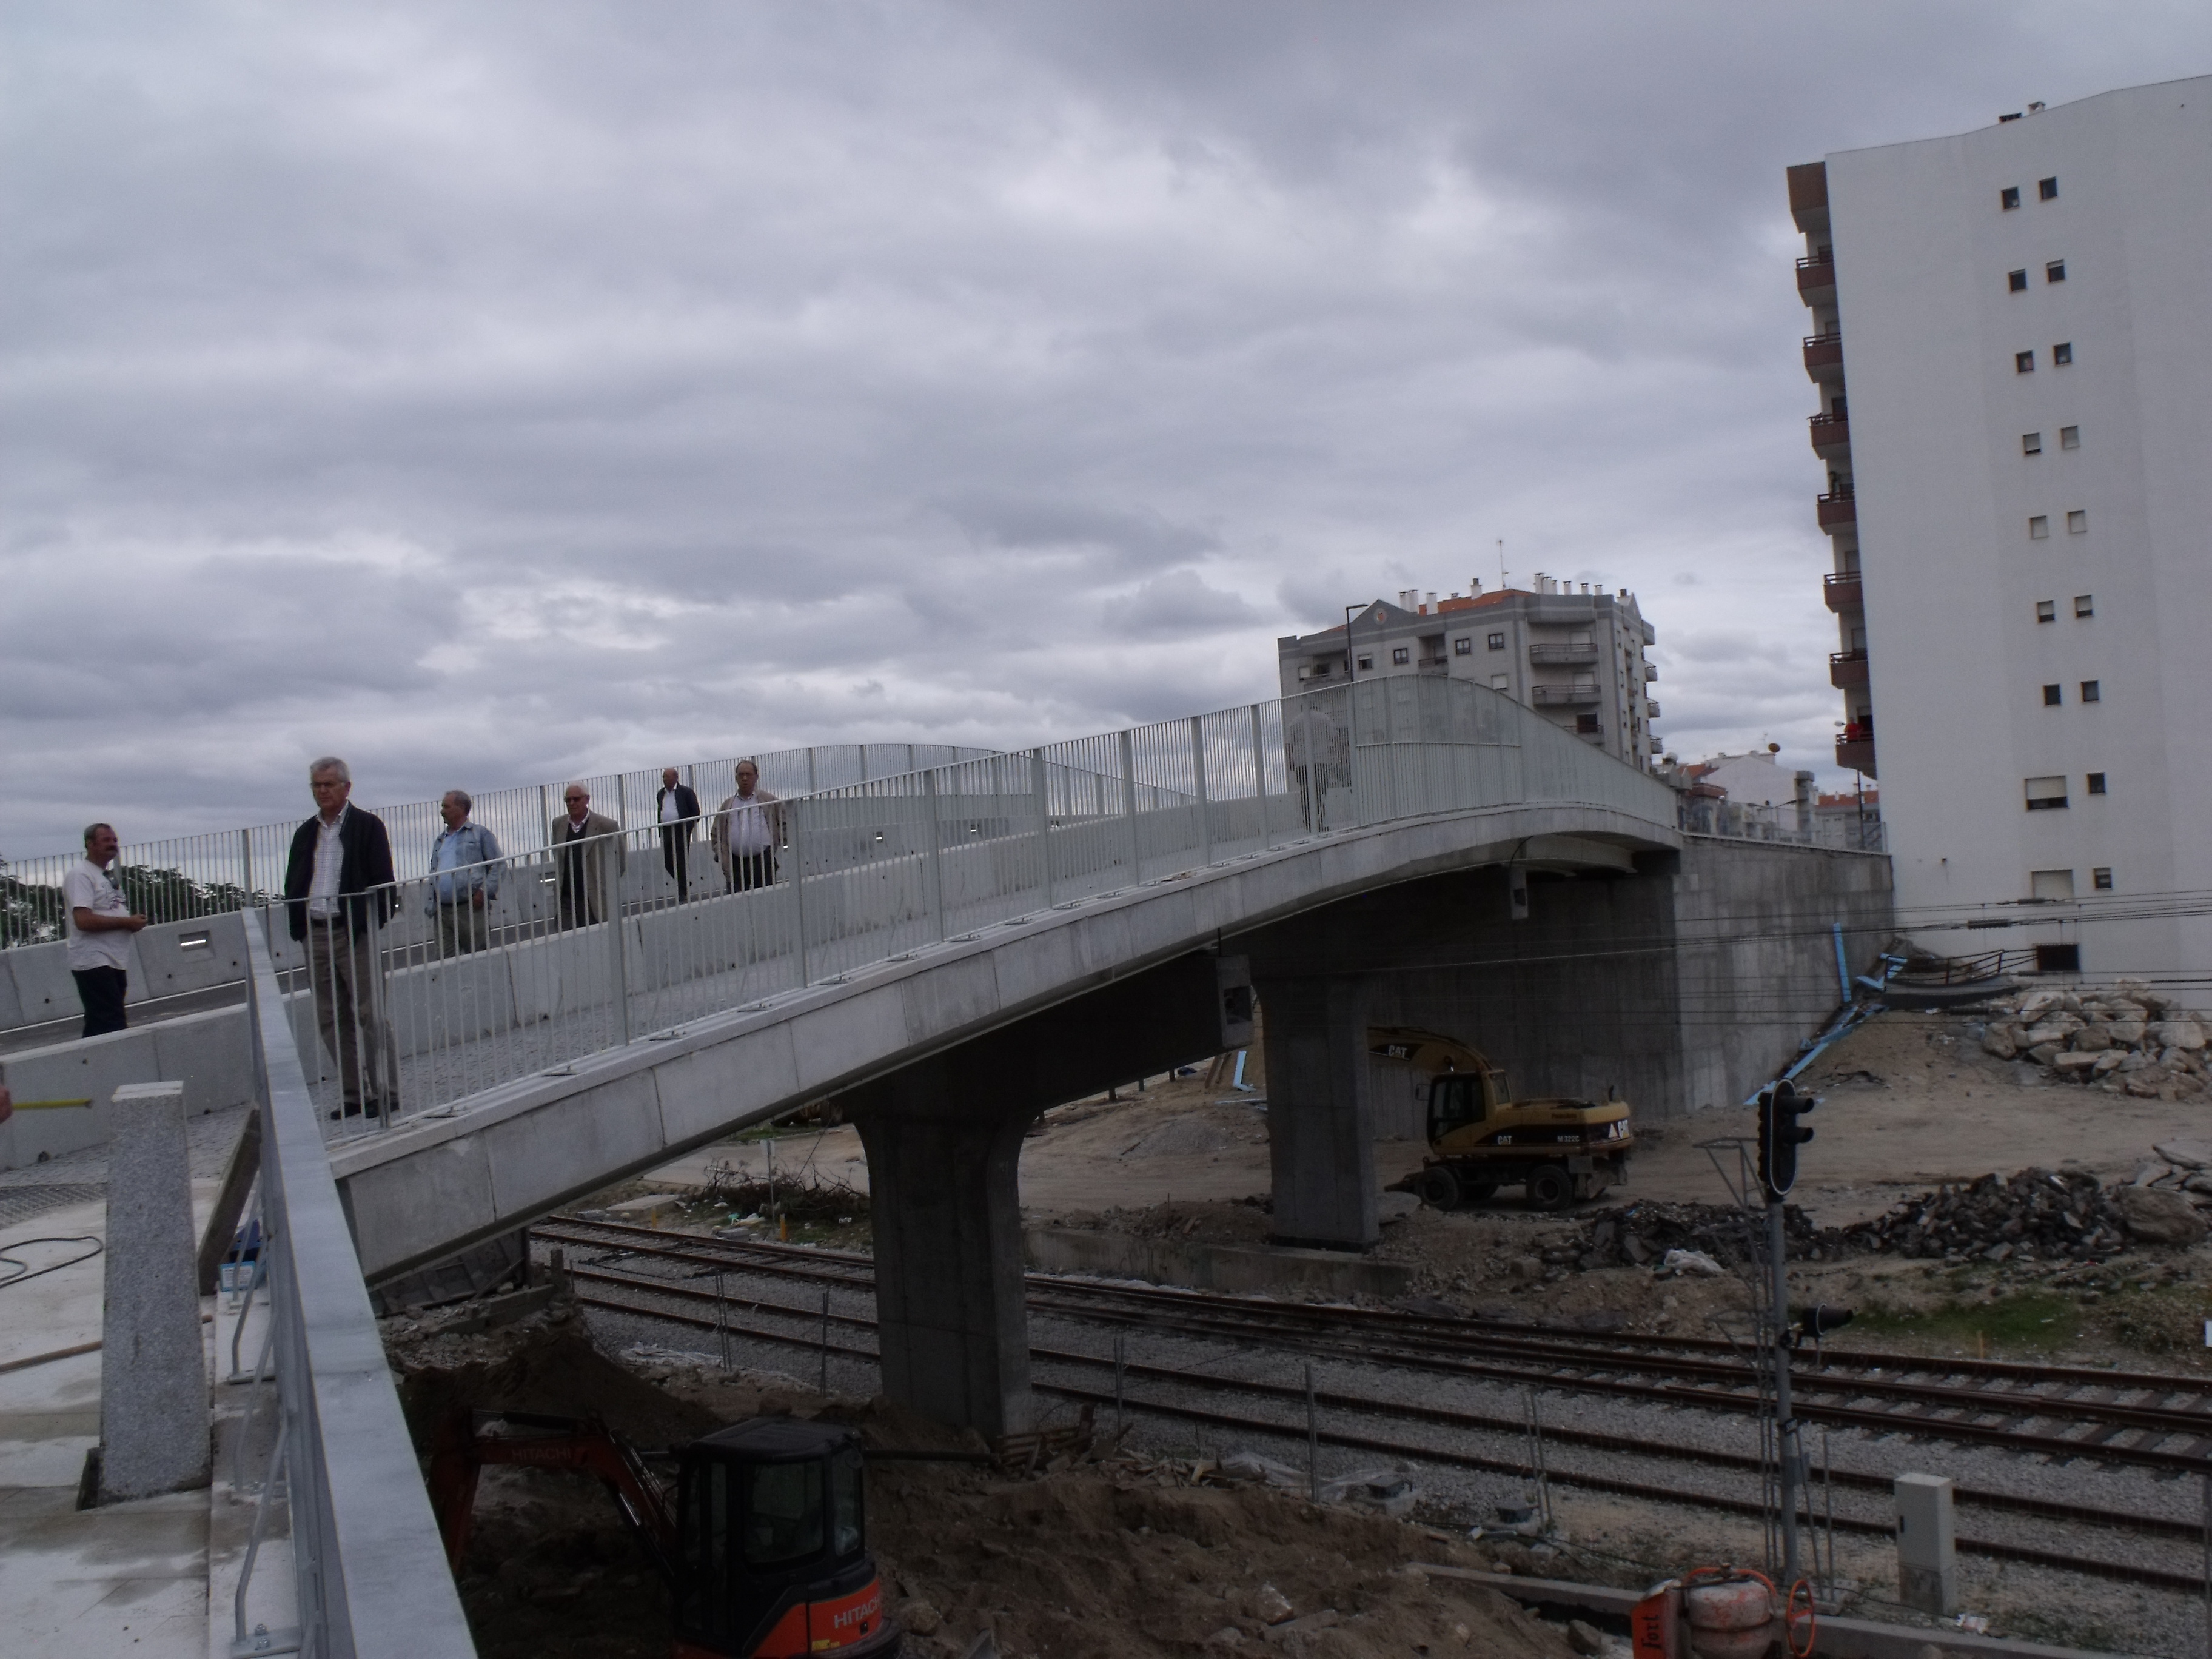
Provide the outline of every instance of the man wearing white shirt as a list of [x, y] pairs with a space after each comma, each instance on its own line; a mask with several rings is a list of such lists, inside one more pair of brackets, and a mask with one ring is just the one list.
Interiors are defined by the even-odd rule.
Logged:
[[118, 853], [118, 837], [107, 823], [93, 823], [84, 832], [85, 855], [64, 878], [64, 899], [69, 919], [67, 959], [85, 1014], [83, 1037], [127, 1029], [125, 1003], [131, 936], [148, 925], [145, 916], [132, 913], [108, 870]]
[[397, 883], [386, 827], [374, 814], [349, 805], [350, 772], [343, 758], [326, 755], [310, 763], [310, 787], [318, 811], [295, 830], [283, 883], [291, 938], [304, 945], [319, 1031], [325, 1048], [337, 1065], [343, 1103], [331, 1116], [388, 1115], [397, 1106], [398, 1058], [394, 1032], [383, 1013], [383, 961], [376, 934], [392, 914]]
[[626, 849], [620, 826], [609, 816], [590, 811], [588, 791], [579, 782], [568, 782], [563, 791], [566, 816], [554, 818], [549, 829], [549, 844], [555, 854], [559, 925], [562, 930], [598, 923], [604, 919], [602, 896], [607, 884], [606, 860], [611, 857], [617, 875], [626, 870]]
[[710, 842], [732, 892], [773, 885], [775, 879], [775, 853], [782, 827], [780, 797], [758, 785], [758, 767], [753, 760], [741, 760], [736, 772], [737, 792], [723, 802], [710, 829]]

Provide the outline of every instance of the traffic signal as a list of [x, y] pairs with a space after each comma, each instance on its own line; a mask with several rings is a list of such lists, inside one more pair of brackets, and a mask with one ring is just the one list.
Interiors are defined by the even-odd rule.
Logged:
[[1819, 1104], [1816, 1097], [1798, 1096], [1794, 1085], [1785, 1079], [1771, 1085], [1759, 1095], [1759, 1174], [1768, 1197], [1778, 1200], [1786, 1195], [1795, 1184], [1798, 1146], [1814, 1139], [1814, 1130], [1799, 1123], [1799, 1118]]

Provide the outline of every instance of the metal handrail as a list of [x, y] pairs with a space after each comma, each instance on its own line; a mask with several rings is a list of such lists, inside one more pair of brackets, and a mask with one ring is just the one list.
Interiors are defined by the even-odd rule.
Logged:
[[261, 1131], [259, 1181], [263, 1203], [262, 1258], [269, 1263], [270, 1318], [302, 1651], [321, 1659], [474, 1659], [476, 1650], [444, 1554], [376, 1324], [262, 928], [250, 923], [245, 931], [252, 963], [248, 1004]]

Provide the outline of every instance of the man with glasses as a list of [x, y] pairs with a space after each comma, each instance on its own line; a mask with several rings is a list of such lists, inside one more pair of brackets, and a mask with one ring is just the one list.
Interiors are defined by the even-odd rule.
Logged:
[[328, 755], [311, 763], [310, 783], [318, 811], [295, 831], [283, 884], [291, 938], [307, 946], [307, 963], [321, 1040], [339, 1066], [343, 1116], [386, 1115], [397, 1106], [397, 1050], [389, 1023], [382, 1016], [382, 973], [376, 934], [392, 913], [395, 876], [386, 826], [375, 815], [349, 806], [350, 774], [344, 760]]
[[710, 827], [710, 843], [732, 892], [774, 885], [775, 878], [775, 848], [781, 840], [782, 825], [780, 797], [758, 785], [758, 767], [752, 759], [741, 760], [736, 770], [736, 793], [722, 803]]
[[626, 867], [626, 852], [615, 820], [589, 810], [590, 795], [580, 783], [570, 782], [563, 789], [566, 814], [552, 822], [549, 840], [554, 853], [557, 885], [559, 926], [562, 930], [594, 923], [603, 920], [601, 898], [610, 847], [617, 878]]

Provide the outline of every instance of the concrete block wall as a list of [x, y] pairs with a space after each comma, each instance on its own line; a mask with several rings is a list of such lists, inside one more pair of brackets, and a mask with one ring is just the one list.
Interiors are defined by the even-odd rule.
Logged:
[[17, 1112], [0, 1130], [0, 1169], [22, 1168], [47, 1158], [106, 1143], [110, 1138], [110, 1101], [118, 1086], [173, 1080], [184, 1085], [185, 1112], [197, 1115], [248, 1103], [254, 1096], [247, 1011], [243, 1005], [179, 1018], [120, 1032], [20, 1052], [0, 1059], [0, 1079], [17, 1101], [90, 1098], [90, 1107]]
[[[234, 914], [150, 926], [131, 938], [127, 1004], [243, 982], [245, 945], [240, 915]], [[67, 963], [65, 941], [0, 951], [0, 1030], [82, 1016], [82, 1007]]]

